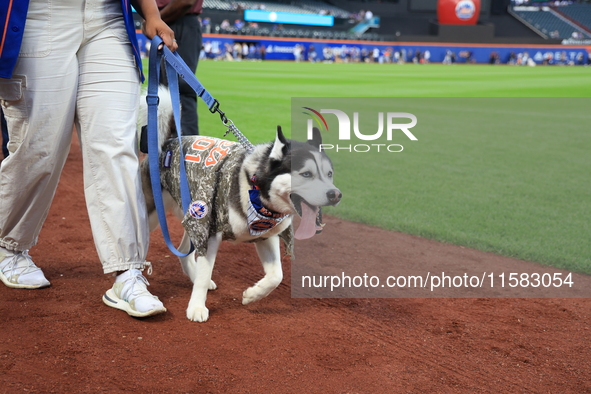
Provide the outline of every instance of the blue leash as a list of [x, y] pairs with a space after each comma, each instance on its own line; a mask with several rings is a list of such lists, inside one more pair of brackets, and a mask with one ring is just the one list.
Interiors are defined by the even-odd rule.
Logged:
[[185, 158], [182, 148], [182, 136], [180, 124], [180, 102], [178, 80], [177, 75], [184, 79], [207, 105], [211, 113], [219, 112], [222, 122], [228, 129], [224, 135], [225, 137], [230, 131], [249, 152], [255, 148], [219, 108], [219, 103], [203, 86], [178, 54], [170, 51], [164, 44], [160, 37], [155, 36], [152, 41], [149, 57], [149, 69], [148, 90], [146, 99], [148, 107], [148, 123], [147, 127], [148, 145], [148, 157], [152, 189], [157, 213], [165, 242], [172, 253], [180, 257], [185, 257], [193, 251], [193, 245], [189, 252], [185, 254], [177, 250], [171, 241], [166, 219], [166, 214], [163, 202], [160, 178], [160, 159], [157, 153], [159, 149], [158, 132], [158, 106], [159, 102], [158, 91], [161, 59], [164, 58], [166, 62], [166, 71], [168, 79], [177, 134], [181, 154], [180, 163], [180, 179], [181, 205], [183, 212], [187, 212], [191, 203], [191, 195], [186, 175]]

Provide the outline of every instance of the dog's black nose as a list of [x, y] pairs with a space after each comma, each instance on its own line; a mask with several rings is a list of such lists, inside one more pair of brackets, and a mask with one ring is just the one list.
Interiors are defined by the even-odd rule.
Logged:
[[342, 194], [339, 189], [332, 189], [327, 192], [327, 197], [330, 202], [334, 205], [335, 205], [340, 202], [341, 198], [342, 198]]

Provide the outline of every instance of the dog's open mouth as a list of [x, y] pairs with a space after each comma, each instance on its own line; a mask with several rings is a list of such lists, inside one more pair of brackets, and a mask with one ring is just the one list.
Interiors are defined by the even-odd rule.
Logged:
[[296, 239], [301, 240], [310, 238], [316, 234], [320, 233], [325, 225], [322, 221], [322, 212], [321, 207], [309, 205], [301, 196], [293, 193], [290, 197], [295, 208], [301, 218], [300, 224], [294, 235]]

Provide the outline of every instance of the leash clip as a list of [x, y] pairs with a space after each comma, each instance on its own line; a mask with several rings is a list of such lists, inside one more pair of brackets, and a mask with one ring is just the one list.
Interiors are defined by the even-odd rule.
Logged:
[[228, 119], [224, 112], [219, 109], [219, 101], [216, 99], [214, 99], [214, 101], [212, 105], [209, 110], [210, 110], [210, 112], [214, 114], [217, 112], [219, 113], [221, 121], [227, 127]]

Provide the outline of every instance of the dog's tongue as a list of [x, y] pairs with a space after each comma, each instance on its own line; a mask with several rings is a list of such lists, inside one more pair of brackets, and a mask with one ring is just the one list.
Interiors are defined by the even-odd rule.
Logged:
[[299, 226], [295, 234], [295, 239], [301, 240], [308, 239], [312, 237], [316, 234], [316, 225], [317, 207], [315, 211], [305, 203], [302, 203], [301, 206], [302, 210], [301, 221]]

